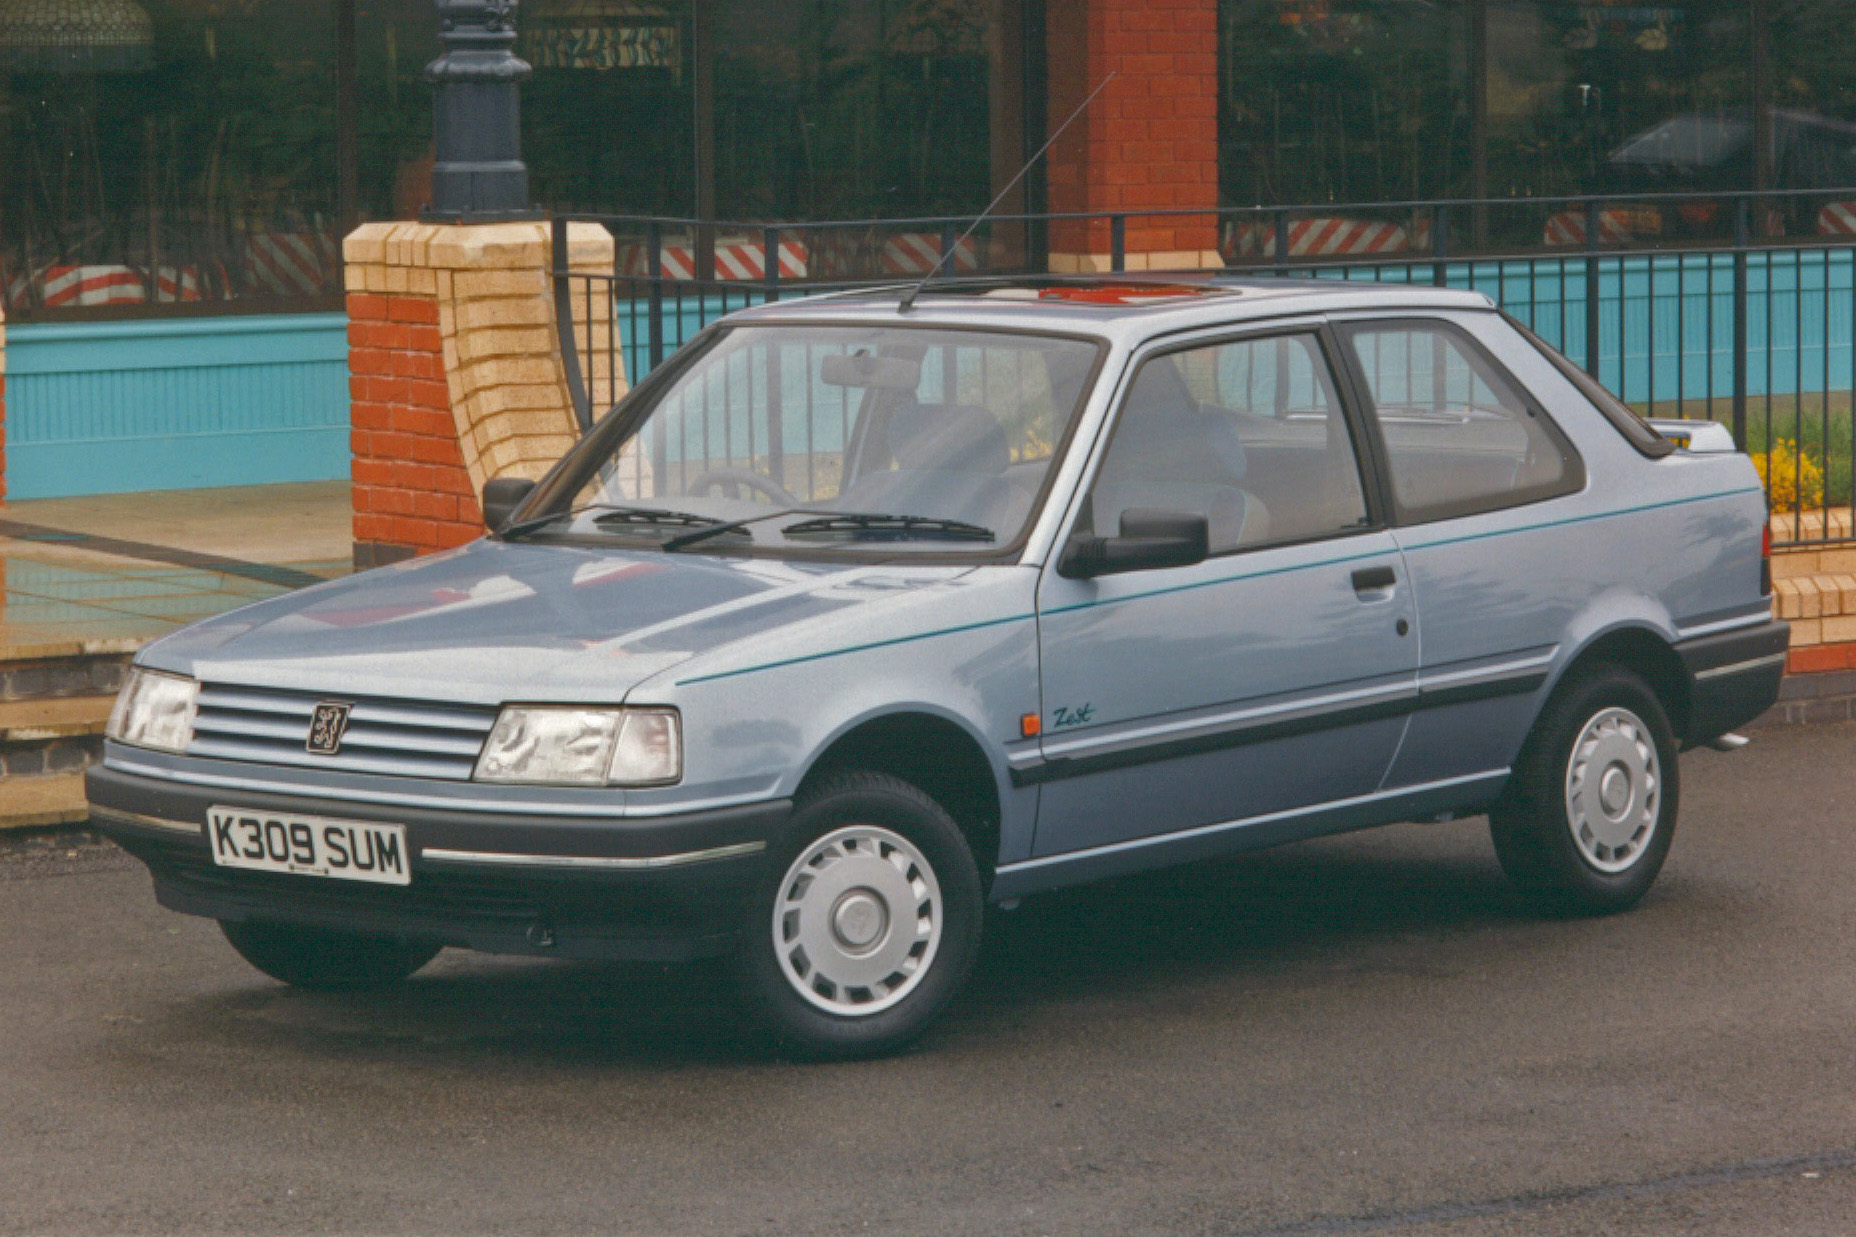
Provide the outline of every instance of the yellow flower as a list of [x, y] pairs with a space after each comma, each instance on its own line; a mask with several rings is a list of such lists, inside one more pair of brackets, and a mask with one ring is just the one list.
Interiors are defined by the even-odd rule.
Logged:
[[1774, 510], [1795, 510], [1821, 507], [1824, 489], [1823, 468], [1807, 453], [1799, 450], [1791, 439], [1777, 439], [1768, 452], [1751, 455], [1751, 459], [1769, 494], [1769, 506]]

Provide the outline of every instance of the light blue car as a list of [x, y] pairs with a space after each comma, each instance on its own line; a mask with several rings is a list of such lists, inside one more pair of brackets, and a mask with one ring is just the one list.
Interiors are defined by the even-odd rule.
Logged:
[[641, 384], [539, 483], [493, 481], [483, 498], [493, 535], [465, 548], [270, 600], [180, 631], [141, 653], [88, 786], [96, 822], [151, 867], [164, 906], [214, 918], [253, 965], [293, 985], [341, 986], [401, 980], [446, 946], [542, 956], [667, 959], [732, 952], [749, 1005], [788, 1049], [824, 1057], [886, 1051], [920, 1030], [957, 992], [976, 957], [985, 905], [1105, 877], [1374, 825], [1488, 812], [1503, 868], [1544, 909], [1585, 915], [1630, 907], [1655, 880], [1676, 829], [1679, 749], [1719, 740], [1776, 700], [1788, 631], [1770, 617], [1765, 508], [1756, 472], [1716, 425], [1669, 427], [1681, 449], [1477, 295], [1387, 284], [978, 280], [935, 286], [908, 307], [893, 289], [765, 306], [724, 319]]

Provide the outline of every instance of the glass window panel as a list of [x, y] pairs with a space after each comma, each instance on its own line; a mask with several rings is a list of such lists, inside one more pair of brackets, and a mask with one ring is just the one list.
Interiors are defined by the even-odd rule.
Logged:
[[1562, 438], [1473, 344], [1447, 328], [1419, 323], [1356, 328], [1347, 333], [1364, 376], [1387, 451], [1395, 501], [1404, 519], [1425, 520], [1513, 506], [1563, 492], [1580, 485], [1577, 465]]
[[1355, 452], [1326, 361], [1314, 336], [1294, 335], [1229, 342], [1160, 356], [1144, 363], [1125, 401], [1091, 496], [1092, 528], [1113, 536], [1125, 510], [1144, 509], [1203, 514], [1208, 520], [1212, 553], [1327, 536], [1366, 524], [1367, 511]]
[[1369, 202], [1460, 195], [1470, 182], [1467, 9], [1463, 3], [1392, 0], [1220, 0], [1220, 131], [1222, 196], [1232, 205]]
[[756, 327], [734, 331], [667, 390], [634, 435], [588, 481], [575, 503], [645, 503], [733, 518], [795, 506], [965, 521], [998, 531], [997, 544], [1007, 544], [1026, 522], [1079, 400], [1097, 350], [1089, 344], [1035, 337], [932, 330]]
[[436, 10], [430, 0], [357, 0], [357, 28], [359, 213], [362, 219], [414, 219], [429, 201], [433, 150], [432, 114], [433, 90], [422, 74], [438, 49]]
[[1004, 0], [707, 0], [699, 13], [685, 0], [531, 0], [523, 6], [524, 54], [536, 67], [524, 106], [525, 141], [538, 200], [556, 208], [695, 216], [709, 196], [710, 217], [739, 220], [893, 218], [977, 211], [990, 199], [993, 89], [988, 53], [1003, 20], [1021, 20]]
[[1848, 0], [1795, 0], [1783, 6], [1772, 6], [1769, 38], [1773, 116], [1772, 185], [1777, 188], [1840, 188], [1856, 185], [1856, 63], [1847, 50], [1853, 13]]
[[9, 173], [0, 179], [0, 288], [15, 319], [50, 313], [129, 313], [216, 302], [235, 309], [301, 308], [308, 304], [334, 305], [340, 291], [333, 6], [296, 0], [252, 0], [232, 6], [185, 0], [141, 0], [153, 23], [152, 66], [140, 71], [12, 72], [0, 80], [5, 102], [0, 151]]
[[[1488, 0], [1487, 182], [1490, 195], [1526, 197], [1592, 193], [1617, 194], [1751, 188], [1754, 182], [1749, 11], [1743, 0], [1700, 0], [1675, 7], [1540, 0]], [[1601, 223], [1607, 235], [1625, 234], [1638, 243], [1724, 236], [1731, 228], [1731, 212], [1704, 202], [1682, 207], [1649, 205], [1623, 211]], [[1536, 245], [1543, 240], [1540, 220], [1523, 212], [1501, 212], [1516, 230], [1495, 240]]]

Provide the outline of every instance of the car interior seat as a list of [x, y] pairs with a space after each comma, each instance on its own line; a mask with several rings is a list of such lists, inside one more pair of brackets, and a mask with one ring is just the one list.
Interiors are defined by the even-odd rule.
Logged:
[[847, 488], [837, 504], [847, 510], [963, 520], [995, 529], [1004, 537], [1010, 531], [1001, 525], [1011, 505], [1011, 489], [1003, 475], [1010, 463], [1010, 449], [1005, 431], [993, 414], [978, 406], [920, 404], [911, 400], [890, 410], [885, 441], [895, 468], [863, 473]]
[[1143, 367], [1124, 408], [1092, 496], [1097, 533], [1110, 536], [1118, 532], [1121, 511], [1132, 509], [1164, 510], [1206, 515], [1213, 553], [1266, 538], [1269, 515], [1261, 502], [1241, 485], [1249, 465], [1242, 441], [1229, 417], [1205, 410], [1192, 394], [1172, 358], [1161, 358]]

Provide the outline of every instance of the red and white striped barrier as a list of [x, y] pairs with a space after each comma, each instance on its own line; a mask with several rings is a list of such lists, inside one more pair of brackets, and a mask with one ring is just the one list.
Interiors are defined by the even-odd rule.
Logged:
[[55, 266], [47, 268], [37, 280], [38, 301], [46, 308], [103, 307], [145, 303], [146, 286], [140, 273], [129, 266], [98, 264], [78, 266]]
[[[1402, 252], [1412, 244], [1407, 230], [1398, 224], [1345, 217], [1317, 217], [1291, 220], [1287, 225], [1289, 257], [1365, 256]], [[1228, 259], [1243, 257], [1274, 257], [1276, 249], [1276, 228], [1273, 221], [1254, 220], [1232, 223], [1227, 229], [1223, 254]]]
[[1823, 235], [1856, 235], [1856, 202], [1833, 202], [1824, 206], [1820, 211], [1817, 218], [1817, 232]]
[[[765, 246], [760, 241], [728, 240], [716, 243], [714, 278], [734, 282], [760, 282], [766, 279]], [[693, 280], [696, 264], [694, 246], [687, 244], [673, 244], [660, 247], [662, 278], [678, 280]], [[781, 279], [806, 279], [809, 272], [809, 253], [806, 244], [796, 241], [781, 241], [778, 246], [778, 270]], [[647, 250], [644, 245], [633, 244], [623, 247], [623, 268], [629, 276], [648, 276]]]
[[160, 267], [156, 274], [157, 300], [166, 303], [195, 303], [202, 300], [201, 276], [197, 268], [190, 267]]
[[[1660, 212], [1651, 207], [1615, 207], [1599, 211], [1597, 215], [1600, 244], [1618, 244], [1660, 236], [1664, 227]], [[1587, 244], [1587, 217], [1585, 211], [1565, 211], [1550, 215], [1543, 233], [1543, 245], [1557, 247]]]
[[339, 248], [334, 237], [326, 232], [268, 232], [248, 234], [245, 241], [246, 276], [255, 290], [281, 296], [315, 295], [334, 285], [339, 286], [341, 270]]
[[[33, 278], [17, 277], [7, 285], [7, 300], [21, 309], [35, 303], [46, 308], [104, 307], [146, 304], [147, 287], [143, 273], [128, 266], [112, 264], [50, 266]], [[157, 275], [157, 300], [164, 303], [197, 302], [202, 299], [201, 278], [197, 268], [161, 267]]]
[[[717, 244], [715, 254], [716, 278], [729, 281], [763, 281], [766, 277], [765, 246], [762, 242], [730, 241]], [[783, 241], [778, 244], [778, 271], [781, 279], [805, 279], [808, 274], [808, 253], [804, 244], [794, 241]]]
[[[879, 255], [879, 267], [883, 274], [889, 276], [926, 276], [937, 270], [942, 262], [942, 237], [935, 233], [899, 233], [886, 240]], [[980, 264], [978, 248], [973, 237], [956, 240], [951, 267], [951, 271], [978, 271]]]

